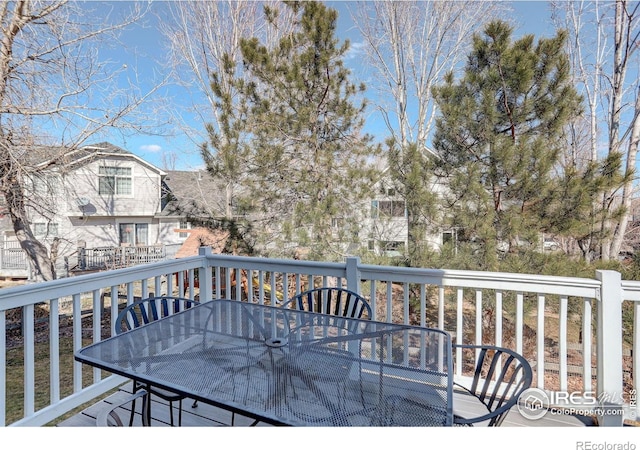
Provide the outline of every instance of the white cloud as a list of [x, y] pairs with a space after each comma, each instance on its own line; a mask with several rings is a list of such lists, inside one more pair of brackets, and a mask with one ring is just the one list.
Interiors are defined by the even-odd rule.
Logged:
[[351, 59], [359, 57], [363, 55], [365, 51], [364, 46], [365, 48], [365, 46], [364, 42], [352, 42], [350, 43], [350, 47], [349, 49], [345, 55], [345, 59]]
[[140, 146], [140, 150], [154, 153], [159, 152], [163, 149], [162, 148], [160, 145], [152, 144], [147, 144], [149, 145], [144, 145]]

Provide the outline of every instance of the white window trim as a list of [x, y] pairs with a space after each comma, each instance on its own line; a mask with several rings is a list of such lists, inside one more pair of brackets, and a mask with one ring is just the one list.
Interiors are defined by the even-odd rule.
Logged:
[[[134, 180], [134, 167], [131, 165], [114, 165], [102, 164], [98, 166], [98, 172], [97, 176], [98, 180], [97, 190], [99, 197], [129, 198], [134, 198], [135, 191]], [[113, 175], [114, 181], [114, 193], [110, 194], [105, 194], [101, 193], [100, 188], [100, 178], [111, 176], [109, 175], [104, 175], [100, 173], [102, 168], [129, 169], [131, 174], [127, 177], [120, 175]], [[115, 192], [118, 178], [130, 178], [130, 194], [119, 194]]]

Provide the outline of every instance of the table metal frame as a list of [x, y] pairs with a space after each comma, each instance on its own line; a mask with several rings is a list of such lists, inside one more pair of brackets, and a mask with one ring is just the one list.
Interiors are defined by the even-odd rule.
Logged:
[[[313, 426], [383, 426], [416, 425], [449, 426], [453, 423], [452, 400], [453, 381], [451, 336], [442, 330], [340, 317], [224, 299], [204, 302], [195, 307], [88, 346], [75, 353], [77, 361], [150, 385], [166, 389], [256, 420], [276, 425]], [[146, 413], [150, 419], [150, 398]]]

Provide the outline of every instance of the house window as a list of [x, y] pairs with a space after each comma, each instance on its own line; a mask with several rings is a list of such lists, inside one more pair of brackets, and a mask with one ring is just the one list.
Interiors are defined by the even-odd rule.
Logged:
[[40, 237], [51, 236], [58, 236], [58, 223], [33, 223], [33, 231], [35, 235]]
[[148, 245], [148, 224], [144, 223], [140, 224], [128, 223], [119, 223], [120, 239], [120, 244], [137, 245]]
[[[190, 224], [188, 221], [182, 220], [181, 220], [179, 224], [179, 229], [181, 230], [185, 230], [190, 228]], [[179, 233], [179, 237], [182, 238], [187, 238], [188, 236], [188, 232], [184, 231], [180, 231]]]
[[383, 217], [405, 217], [405, 202], [402, 200], [373, 200], [372, 203], [371, 210], [372, 218]]
[[376, 200], [372, 200], [371, 205], [371, 217], [373, 218], [377, 218], [378, 216], [378, 201]]
[[51, 195], [56, 195], [58, 191], [58, 187], [61, 183], [60, 178], [56, 175], [48, 175], [44, 176], [37, 176], [33, 178], [33, 184], [34, 192], [38, 195], [42, 196]]
[[128, 167], [115, 167], [101, 166], [99, 169], [99, 195], [132, 195], [132, 169]]

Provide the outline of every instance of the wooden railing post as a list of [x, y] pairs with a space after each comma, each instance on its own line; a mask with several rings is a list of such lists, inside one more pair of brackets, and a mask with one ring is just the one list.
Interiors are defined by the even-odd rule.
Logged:
[[[603, 408], [611, 409], [622, 408], [623, 381], [622, 354], [622, 307], [623, 293], [620, 272], [608, 270], [597, 270], [596, 277], [601, 283], [601, 289], [597, 312], [597, 394]], [[610, 426], [621, 426], [623, 422], [623, 414], [608, 414], [602, 411], [598, 416], [599, 425]]]
[[346, 269], [347, 289], [348, 289], [359, 294], [360, 292], [360, 282], [361, 276], [359, 268], [360, 262], [360, 257], [346, 257]]
[[205, 257], [203, 263], [203, 267], [199, 268], [199, 301], [202, 302], [213, 299], [213, 280], [211, 267], [207, 257], [212, 256], [212, 252], [211, 247], [199, 247], [199, 255]]

